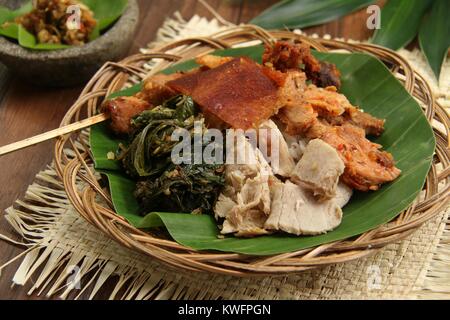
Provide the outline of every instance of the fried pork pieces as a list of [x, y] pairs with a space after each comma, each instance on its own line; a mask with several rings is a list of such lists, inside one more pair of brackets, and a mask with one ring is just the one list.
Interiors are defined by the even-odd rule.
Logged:
[[303, 98], [299, 103], [291, 104], [280, 110], [278, 118], [286, 127], [286, 132], [291, 135], [303, 135], [311, 139], [320, 138], [335, 148], [339, 153], [346, 166], [343, 179], [349, 186], [361, 191], [378, 190], [381, 184], [395, 180], [402, 172], [396, 168], [391, 154], [381, 150], [381, 146], [373, 143], [366, 138], [366, 134], [379, 135], [384, 131], [384, 120], [377, 119], [351, 105], [343, 95], [336, 92], [335, 87], [329, 87], [325, 89], [310, 85], [303, 93]]
[[298, 44], [294, 45], [288, 42], [280, 41], [271, 46], [266, 46], [263, 56], [263, 64], [272, 66], [277, 70], [284, 72], [291, 70], [298, 70], [303, 63], [304, 67], [304, 70], [307, 76], [312, 82], [318, 86], [323, 87], [333, 86], [339, 89], [341, 85], [340, 78], [340, 74], [335, 65], [317, 60], [312, 54], [309, 46], [305, 44]]
[[[150, 108], [179, 93], [192, 96], [199, 105], [210, 127], [224, 128], [229, 127], [243, 129], [256, 128], [266, 120], [275, 117], [283, 126], [283, 131], [292, 136], [299, 136], [311, 139], [321, 138], [338, 151], [346, 167], [343, 179], [350, 187], [363, 191], [377, 190], [381, 184], [395, 180], [401, 172], [395, 166], [392, 156], [367, 139], [365, 134], [378, 136], [384, 131], [384, 120], [378, 119], [352, 105], [345, 96], [337, 92], [336, 86], [321, 87], [316, 86], [331, 83], [340, 86], [340, 81], [331, 80], [339, 77], [339, 72], [334, 66], [325, 68], [323, 63], [319, 63], [304, 45], [283, 42], [265, 50], [264, 61], [273, 68], [259, 65], [247, 58], [239, 58], [204, 56], [197, 60], [203, 67], [187, 74], [157, 75], [146, 80], [142, 91], [130, 103], [136, 105], [136, 112], [119, 112], [112, 108], [113, 126], [121, 133], [126, 133], [128, 120], [124, 115], [133, 116], [141, 111], [148, 102]], [[315, 81], [317, 85], [307, 85], [307, 80], [315, 80], [311, 70], [315, 70], [328, 81]], [[300, 68], [299, 63], [305, 64], [305, 73]], [[113, 125], [120, 120], [121, 124]]]
[[111, 118], [111, 122], [110, 127], [116, 134], [120, 135], [124, 135], [130, 133], [132, 129], [131, 123], [131, 119], [139, 114], [144, 111], [149, 109], [153, 106], [146, 101], [141, 99], [137, 97], [120, 97], [113, 100], [107, 101], [102, 107], [102, 111], [108, 113]]
[[[361, 191], [378, 190], [383, 183], [394, 181], [402, 172], [396, 167], [391, 154], [380, 150], [381, 146], [373, 143], [366, 139], [366, 134], [380, 136], [384, 130], [384, 120], [378, 119], [352, 105], [345, 96], [336, 91], [341, 82], [336, 80], [340, 75], [335, 66], [320, 64], [305, 48], [303, 44], [278, 43], [272, 48], [266, 48], [263, 60], [289, 75], [299, 69], [299, 63], [304, 63], [306, 77], [316, 84], [297, 84], [298, 92], [284, 90], [284, 94], [288, 95], [294, 98], [283, 97], [288, 103], [280, 110], [276, 117], [284, 124], [286, 132], [290, 135], [300, 135], [312, 139], [320, 138], [332, 146], [337, 150], [345, 164], [345, 170], [342, 180], [351, 187]], [[318, 81], [319, 77], [325, 81]]]
[[[381, 146], [370, 142], [364, 135], [380, 135], [384, 129], [384, 120], [378, 119], [352, 106], [345, 96], [337, 92], [336, 86], [340, 86], [339, 73], [335, 66], [326, 66], [311, 55], [309, 48], [299, 44], [294, 45], [286, 42], [276, 43], [273, 48], [266, 48], [263, 61], [274, 68], [262, 67], [245, 58], [230, 59], [226, 58], [203, 57], [199, 62], [214, 68], [179, 78], [166, 84], [172, 89], [193, 97], [200, 106], [206, 117], [223, 122], [229, 127], [246, 129], [259, 126], [263, 121], [275, 115], [285, 127], [284, 131], [291, 135], [301, 135], [311, 139], [320, 138], [336, 148], [345, 164], [346, 168], [343, 179], [351, 187], [362, 191], [377, 190], [383, 183], [392, 181], [399, 176], [400, 170], [395, 167], [392, 157], [389, 153], [380, 150]], [[300, 63], [305, 65], [305, 74], [300, 70]], [[316, 84], [306, 85], [306, 79], [312, 80]], [[322, 85], [335, 84], [322, 88], [316, 85]], [[210, 121], [213, 125], [217, 125], [218, 121]], [[318, 81], [319, 77], [325, 81]]]

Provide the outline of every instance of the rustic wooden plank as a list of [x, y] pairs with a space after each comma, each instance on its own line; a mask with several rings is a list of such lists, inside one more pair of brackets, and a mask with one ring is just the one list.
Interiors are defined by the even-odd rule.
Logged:
[[8, 86], [10, 78], [10, 76], [11, 76], [9, 71], [1, 62], [0, 65], [0, 105], [7, 91]]
[[[0, 137], [0, 146], [35, 135], [57, 127], [68, 108], [80, 92], [80, 88], [59, 90], [35, 88], [19, 80], [13, 80], [0, 106], [0, 126], [2, 130]], [[49, 141], [34, 147], [4, 156], [0, 160], [0, 188], [1, 192], [0, 207], [1, 212], [8, 207], [18, 198], [22, 196], [28, 185], [33, 182], [35, 174], [44, 168], [52, 159], [53, 142]], [[26, 298], [26, 291], [21, 288], [10, 290], [12, 276], [17, 264], [5, 269], [0, 279], [0, 298]], [[15, 256], [23, 250], [10, 246], [0, 241], [0, 265]], [[10, 232], [10, 228], [4, 219], [0, 217], [0, 233]]]

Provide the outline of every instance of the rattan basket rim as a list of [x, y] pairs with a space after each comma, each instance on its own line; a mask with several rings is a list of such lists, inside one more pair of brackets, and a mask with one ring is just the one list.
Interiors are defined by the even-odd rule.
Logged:
[[[433, 124], [437, 143], [436, 154], [424, 187], [425, 195], [416, 201], [389, 224], [365, 233], [357, 237], [327, 244], [291, 253], [260, 257], [229, 253], [221, 253], [206, 251], [199, 252], [170, 240], [158, 238], [133, 227], [123, 218], [115, 213], [107, 190], [102, 189], [98, 181], [98, 176], [92, 168], [92, 162], [86, 133], [69, 135], [59, 138], [56, 143], [54, 152], [57, 171], [62, 180], [69, 199], [75, 208], [86, 220], [111, 237], [125, 246], [144, 253], [170, 265], [188, 270], [209, 272], [237, 276], [278, 275], [298, 272], [331, 264], [346, 262], [373, 254], [388, 244], [405, 238], [415, 231], [424, 223], [435, 216], [447, 206], [450, 195], [450, 162], [449, 135], [450, 119], [448, 114], [435, 100], [429, 86], [423, 78], [413, 70], [407, 61], [391, 50], [370, 44], [352, 44], [340, 41], [309, 38], [289, 31], [268, 31], [252, 25], [229, 28], [210, 37], [192, 38], [173, 42], [155, 49], [151, 53], [133, 55], [117, 63], [107, 63], [97, 73], [87, 85], [76, 102], [68, 111], [61, 124], [63, 126], [96, 113], [99, 104], [105, 96], [122, 88], [125, 83], [140, 80], [150, 73], [143, 65], [152, 59], [163, 59], [168, 62], [163, 62], [150, 71], [154, 73], [177, 61], [186, 60], [216, 49], [222, 49], [251, 41], [272, 42], [278, 39], [294, 39], [306, 42], [319, 51], [338, 50], [369, 53], [377, 57], [389, 66], [391, 71], [414, 97], [421, 102], [428, 121]], [[86, 185], [85, 189], [79, 190], [79, 181], [84, 181]]]

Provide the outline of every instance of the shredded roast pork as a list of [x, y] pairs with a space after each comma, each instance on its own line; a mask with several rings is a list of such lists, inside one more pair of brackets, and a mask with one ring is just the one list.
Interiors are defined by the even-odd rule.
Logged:
[[273, 175], [273, 172], [260, 151], [252, 145], [243, 135], [236, 136], [236, 144], [231, 146], [230, 151], [238, 157], [245, 159], [246, 164], [241, 164], [227, 165], [225, 175], [227, 185], [224, 191], [219, 197], [214, 210], [216, 217], [225, 219], [221, 233], [226, 234], [234, 233], [238, 237], [249, 237], [269, 233], [264, 228], [264, 224], [267, 218], [270, 213], [271, 193], [269, 185], [276, 179]]
[[[251, 164], [227, 165], [226, 170], [226, 186], [224, 191], [219, 197], [214, 211], [216, 218], [223, 221], [222, 234], [233, 234], [239, 237], [248, 237], [277, 232], [285, 232], [297, 235], [310, 235], [326, 233], [339, 225], [342, 218], [342, 208], [349, 200], [352, 193], [351, 189], [344, 185], [339, 183], [339, 179], [344, 170], [344, 164], [335, 150], [322, 140], [313, 140], [306, 146], [304, 153], [295, 170], [291, 169], [290, 176], [284, 172], [286, 180], [279, 179], [280, 173], [273, 169], [263, 156], [259, 149], [252, 145], [245, 137], [241, 135], [240, 142], [233, 146], [235, 152], [248, 156]], [[274, 122], [263, 123], [260, 129], [278, 130]], [[284, 141], [286, 152], [288, 152], [288, 144]], [[285, 140], [280, 133], [279, 139]], [[289, 162], [293, 161], [289, 154]]]

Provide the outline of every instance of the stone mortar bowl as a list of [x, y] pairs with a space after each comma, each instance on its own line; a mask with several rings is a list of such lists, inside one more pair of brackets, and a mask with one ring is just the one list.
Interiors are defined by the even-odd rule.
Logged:
[[[26, 49], [20, 46], [13, 40], [0, 36], [0, 61], [7, 66], [13, 75], [17, 75], [24, 80], [41, 86], [60, 87], [74, 86], [86, 82], [106, 61], [117, 61], [126, 55], [133, 41], [134, 34], [138, 25], [139, 15], [139, 8], [136, 0], [128, 0], [128, 5], [123, 14], [112, 26], [97, 39], [82, 46], [60, 50], [46, 51], [37, 51]], [[0, 0], [0, 6], [5, 6], [14, 9], [20, 6], [25, 0]]]

